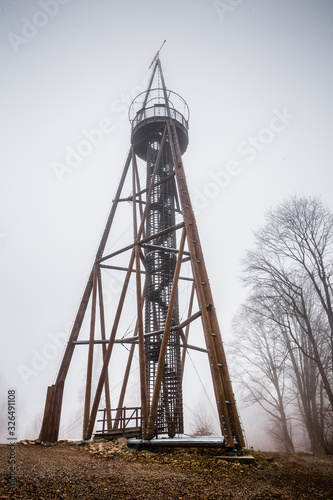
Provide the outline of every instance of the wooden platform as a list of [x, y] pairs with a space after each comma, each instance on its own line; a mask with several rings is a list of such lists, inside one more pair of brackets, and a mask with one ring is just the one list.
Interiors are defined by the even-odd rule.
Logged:
[[129, 438], [141, 438], [141, 428], [139, 427], [134, 427], [132, 428], [126, 428], [125, 430], [121, 429], [115, 431], [101, 432], [94, 434], [93, 439], [101, 439], [111, 440], [122, 437]]

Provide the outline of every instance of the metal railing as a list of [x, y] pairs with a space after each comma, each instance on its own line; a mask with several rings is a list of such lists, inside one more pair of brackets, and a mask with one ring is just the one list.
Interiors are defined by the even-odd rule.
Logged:
[[[156, 104], [150, 107], [139, 110], [136, 115], [132, 122], [132, 129], [133, 129], [140, 124], [149, 121], [156, 121], [162, 118], [169, 118], [168, 110], [165, 104]], [[181, 124], [187, 131], [188, 128], [188, 122], [185, 118], [180, 112], [173, 108], [169, 108], [170, 112], [170, 117]]]

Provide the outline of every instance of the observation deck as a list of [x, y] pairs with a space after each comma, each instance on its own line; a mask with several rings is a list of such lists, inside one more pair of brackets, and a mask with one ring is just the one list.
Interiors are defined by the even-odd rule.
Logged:
[[133, 101], [129, 109], [129, 117], [132, 127], [131, 141], [135, 148], [135, 152], [142, 160], [147, 160], [147, 144], [155, 140], [160, 141], [168, 118], [174, 121], [176, 127], [181, 153], [182, 154], [186, 151], [188, 144], [188, 129], [189, 109], [184, 99], [179, 95], [169, 90], [166, 90], [167, 102], [162, 88], [154, 88], [139, 94]]

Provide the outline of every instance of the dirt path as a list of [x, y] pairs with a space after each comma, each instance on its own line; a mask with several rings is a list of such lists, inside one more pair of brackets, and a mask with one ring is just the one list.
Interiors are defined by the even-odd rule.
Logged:
[[9, 447], [0, 444], [0, 498], [41, 499], [183, 499], [309, 499], [322, 499], [331, 500], [333, 496], [333, 457], [317, 456], [306, 454], [275, 454], [254, 453], [256, 461], [252, 466], [226, 462], [223, 458], [206, 454], [202, 452], [187, 452], [157, 453], [129, 451], [126, 446], [115, 445], [111, 443], [80, 445], [69, 442], [49, 447], [40, 445], [18, 444], [15, 449], [16, 471], [16, 490], [11, 492], [9, 486]]

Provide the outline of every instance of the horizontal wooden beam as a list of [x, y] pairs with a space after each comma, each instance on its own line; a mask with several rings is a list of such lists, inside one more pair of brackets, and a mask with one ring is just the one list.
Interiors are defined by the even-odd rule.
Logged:
[[[143, 246], [142, 247], [154, 250], [161, 251], [168, 253], [179, 253], [179, 250], [174, 248], [166, 247], [158, 245], [151, 244], [145, 243], [141, 243], [140, 241], [139, 245]], [[186, 255], [190, 255], [190, 253], [186, 251], [184, 251], [183, 254]]]
[[[138, 337], [126, 339], [118, 339], [114, 340], [114, 344], [138, 344]], [[191, 345], [186, 343], [187, 344], [180, 344], [180, 347], [183, 348], [195, 350], [206, 353], [208, 353], [207, 349], [196, 346]], [[89, 345], [89, 340], [80, 340], [78, 341], [74, 341], [72, 342], [76, 345]], [[105, 344], [109, 342], [109, 340], [107, 339], [98, 339], [94, 341], [94, 344]]]
[[[146, 237], [137, 242], [138, 245], [141, 245], [153, 239], [156, 239], [168, 233], [184, 227], [184, 222], [182, 222], [153, 235]], [[119, 250], [101, 258], [96, 260], [97, 265], [98, 264], [104, 261], [131, 249], [134, 247], [135, 243], [133, 243]], [[167, 247], [163, 247], [161, 248], [165, 248]], [[186, 253], [188, 252], [183, 252]]]
[[[125, 267], [108, 265], [101, 264], [99, 267], [103, 269], [110, 269], [115, 270], [125, 271], [129, 270]], [[179, 279], [181, 280], [194, 282], [194, 278], [180, 276]], [[142, 270], [140, 270], [141, 275], [142, 274], [146, 274], [146, 272]], [[136, 269], [132, 269], [132, 273], [136, 273]]]

